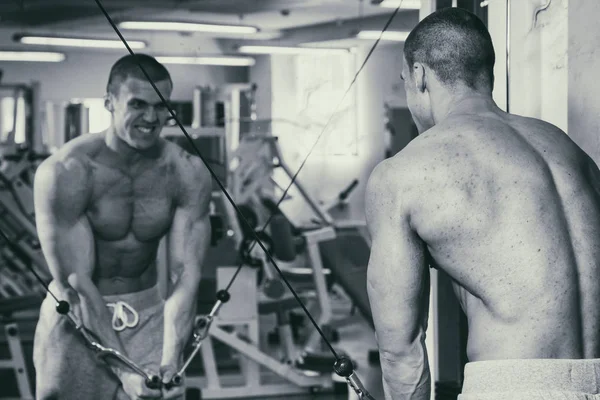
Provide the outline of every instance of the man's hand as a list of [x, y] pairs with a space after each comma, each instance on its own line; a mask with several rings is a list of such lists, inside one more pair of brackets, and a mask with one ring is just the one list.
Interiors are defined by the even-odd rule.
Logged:
[[69, 306], [69, 314], [79, 326], [84, 324], [83, 315], [81, 307], [81, 303], [80, 298], [78, 292], [68, 285], [61, 285], [57, 291], [56, 294], [59, 299], [68, 302]]
[[169, 389], [166, 388], [165, 385], [170, 382], [177, 372], [177, 367], [170, 365], [163, 365], [160, 369], [163, 385], [162, 395], [164, 400], [173, 399], [178, 399], [183, 398], [185, 391], [185, 386], [183, 383], [178, 386], [174, 386]]
[[132, 400], [145, 399], [163, 399], [162, 394], [160, 389], [151, 389], [146, 386], [145, 378], [139, 374], [134, 372], [123, 372], [120, 376], [120, 378], [123, 390]]

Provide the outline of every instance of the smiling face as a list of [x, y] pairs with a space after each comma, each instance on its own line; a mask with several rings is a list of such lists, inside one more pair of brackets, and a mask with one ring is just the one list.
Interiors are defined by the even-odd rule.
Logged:
[[[170, 115], [168, 110], [150, 83], [146, 81], [129, 76], [120, 86], [117, 94], [108, 93], [105, 102], [106, 107], [112, 114], [114, 131], [119, 138], [133, 148], [141, 150], [149, 149], [156, 144], [162, 129]], [[162, 80], [155, 83], [156, 87], [167, 101], [171, 98], [172, 86], [169, 80]]]

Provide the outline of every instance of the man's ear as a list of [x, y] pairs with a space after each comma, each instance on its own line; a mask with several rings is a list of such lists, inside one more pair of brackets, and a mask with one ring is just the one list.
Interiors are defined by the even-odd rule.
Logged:
[[414, 78], [416, 89], [420, 92], [424, 92], [427, 88], [425, 69], [424, 65], [421, 63], [415, 62], [413, 66], [413, 71], [412, 71]]
[[111, 94], [107, 93], [104, 97], [104, 105], [106, 109], [107, 110], [112, 113], [114, 110], [113, 101], [113, 97]]

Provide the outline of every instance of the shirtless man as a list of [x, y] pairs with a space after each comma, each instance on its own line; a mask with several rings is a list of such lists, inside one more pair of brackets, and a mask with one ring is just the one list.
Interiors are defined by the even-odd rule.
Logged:
[[468, 358], [461, 400], [485, 399], [599, 399], [600, 378], [600, 173], [594, 161], [561, 130], [547, 122], [505, 113], [492, 100], [494, 51], [487, 28], [476, 16], [456, 7], [439, 10], [421, 21], [405, 41], [403, 74], [409, 107], [420, 133], [401, 153], [377, 166], [369, 179], [366, 197], [366, 214], [373, 242], [368, 269], [368, 290], [376, 328], [386, 399], [430, 400], [430, 376], [425, 343], [429, 293], [429, 258], [452, 278], [455, 292], [468, 319]]
[[[201, 161], [159, 136], [169, 116], [168, 111], [138, 65], [139, 61], [165, 98], [170, 99], [172, 82], [168, 71], [151, 56], [124, 56], [116, 62], [110, 73], [105, 104], [112, 117], [110, 126], [105, 132], [84, 135], [67, 143], [38, 168], [34, 185], [36, 218], [40, 242], [53, 278], [50, 289], [58, 298], [70, 301], [73, 315], [98, 337], [105, 346], [114, 348], [168, 383], [181, 365], [183, 348], [190, 336], [196, 313], [196, 299], [202, 261], [210, 239], [209, 204], [211, 193], [211, 177]], [[153, 390], [146, 388], [143, 377], [113, 360], [104, 363], [97, 361], [65, 317], [55, 311], [55, 301], [48, 295], [42, 306], [34, 344], [37, 399], [96, 399], [181, 398], [184, 388]], [[164, 300], [158, 290], [157, 252], [159, 241], [169, 232], [168, 252], [172, 255], [169, 287]]]

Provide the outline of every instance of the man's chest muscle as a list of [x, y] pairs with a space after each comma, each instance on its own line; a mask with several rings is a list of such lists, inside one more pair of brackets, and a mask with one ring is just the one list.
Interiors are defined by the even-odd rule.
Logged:
[[131, 233], [140, 241], [152, 240], [163, 235], [170, 226], [175, 203], [176, 181], [168, 168], [159, 166], [151, 168], [137, 174], [127, 174], [119, 170], [96, 164], [94, 176], [93, 191], [90, 200], [87, 214], [95, 231], [108, 240], [115, 240], [120, 239]]

